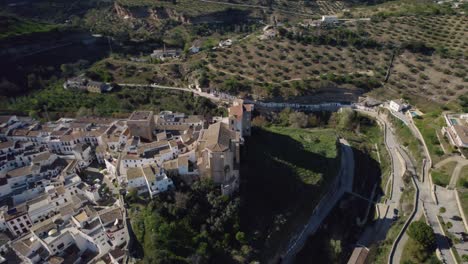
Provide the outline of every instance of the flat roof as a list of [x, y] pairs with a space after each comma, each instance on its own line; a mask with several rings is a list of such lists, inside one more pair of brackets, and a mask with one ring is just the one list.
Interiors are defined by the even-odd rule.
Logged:
[[129, 118], [129, 120], [146, 120], [152, 116], [153, 114], [153, 112], [151, 111], [134, 111]]

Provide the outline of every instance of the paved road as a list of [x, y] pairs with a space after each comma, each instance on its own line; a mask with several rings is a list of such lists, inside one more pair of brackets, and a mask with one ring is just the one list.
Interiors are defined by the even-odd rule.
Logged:
[[[376, 241], [384, 238], [391, 224], [389, 219], [392, 215], [394, 208], [398, 208], [401, 195], [399, 188], [405, 185], [402, 178], [405, 169], [414, 175], [417, 175], [417, 168], [410, 157], [405, 150], [401, 148], [387, 120], [374, 113], [366, 111], [366, 113], [377, 118], [386, 125], [385, 141], [393, 162], [392, 166], [393, 176], [393, 189], [391, 193], [391, 198], [385, 203], [388, 205], [387, 216], [381, 216], [381, 219], [372, 227], [368, 228], [359, 241], [364, 245], [368, 246], [372, 243]], [[421, 206], [416, 207], [415, 215], [412, 221], [420, 219], [424, 212], [423, 205], [426, 210], [428, 223], [433, 227], [437, 237], [437, 244], [445, 263], [455, 263], [450, 253], [448, 240], [443, 234], [437, 219], [439, 208], [433, 200], [431, 192], [431, 185], [430, 181], [421, 182], [416, 180], [419, 191], [419, 197]], [[396, 245], [395, 252], [393, 258], [393, 263], [400, 263], [403, 250], [408, 239], [406, 232]], [[415, 135], [420, 135], [416, 130], [411, 120], [407, 122]], [[426, 162], [422, 172], [427, 175], [430, 167], [430, 163]], [[375, 233], [375, 237], [371, 236]], [[451, 212], [454, 212], [452, 207]], [[426, 149], [426, 155], [428, 154]]]
[[332, 186], [329, 191], [321, 200], [315, 209], [308, 223], [298, 236], [293, 236], [293, 240], [291, 241], [287, 251], [282, 258], [282, 263], [288, 264], [293, 262], [295, 256], [302, 248], [307, 241], [308, 237], [314, 233], [325, 219], [327, 215], [331, 212], [335, 205], [341, 198], [345, 192], [351, 192], [352, 190], [354, 173], [354, 157], [352, 149], [347, 141], [343, 139], [340, 139], [341, 147], [342, 148], [341, 165], [340, 171], [338, 177], [338, 185], [336, 189]]
[[[437, 196], [440, 204], [443, 204], [446, 211], [444, 214], [439, 212], [445, 223], [451, 222], [453, 226], [447, 230], [454, 236], [460, 239], [462, 239], [461, 233], [467, 232], [463, 223], [461, 216], [455, 196], [455, 190], [451, 190], [444, 188], [436, 188]], [[458, 253], [461, 256], [468, 253], [468, 243], [464, 242], [462, 243], [454, 244], [454, 248]], [[441, 207], [438, 205], [437, 209]]]
[[[437, 218], [440, 206], [446, 206], [446, 201], [442, 201], [441, 205], [437, 205], [435, 201], [432, 189], [432, 181], [428, 176], [431, 165], [431, 161], [424, 139], [417, 128], [411, 120], [408, 120], [408, 126], [412, 131], [415, 137], [419, 138], [423, 142], [424, 148], [424, 155], [426, 158], [427, 162], [425, 162], [422, 170], [423, 176], [416, 180], [420, 195], [419, 197], [421, 204], [425, 208], [417, 208], [416, 218], [414, 217], [413, 221], [417, 220], [421, 217], [423, 209], [427, 213], [425, 214], [427, 222], [433, 227], [437, 240], [437, 247], [441, 254], [443, 261], [448, 264], [456, 263], [450, 252], [450, 248], [448, 240], [443, 233]], [[407, 235], [405, 234], [396, 247], [393, 263], [399, 263], [403, 249], [407, 240]], [[400, 148], [400, 152], [408, 167], [413, 168], [417, 168], [413, 164], [412, 160], [407, 153], [407, 152]], [[453, 199], [451, 203], [455, 203]]]
[[405, 165], [397, 149], [398, 144], [397, 144], [395, 136], [392, 131], [386, 120], [375, 112], [363, 111], [359, 111], [379, 120], [384, 126], [385, 131], [384, 135], [385, 135], [384, 141], [392, 161], [392, 173], [390, 178], [389, 176], [389, 184], [392, 184], [389, 195], [389, 199], [383, 204], [377, 204], [378, 208], [381, 213], [379, 219], [372, 225], [367, 227], [361, 236], [357, 243], [364, 246], [369, 247], [374, 243], [385, 239], [387, 233], [393, 222], [394, 210], [399, 208], [399, 204], [402, 193], [400, 189], [404, 187], [403, 175], [405, 170]]

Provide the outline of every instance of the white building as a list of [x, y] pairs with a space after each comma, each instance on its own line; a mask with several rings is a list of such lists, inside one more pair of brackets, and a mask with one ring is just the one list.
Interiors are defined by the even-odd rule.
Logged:
[[324, 16], [326, 15], [322, 16], [321, 21], [323, 23], [328, 23], [332, 24], [334, 23], [338, 23], [339, 21], [337, 16]]
[[396, 100], [391, 100], [389, 104], [389, 107], [392, 111], [399, 112], [407, 108], [407, 106], [402, 99], [398, 99]]
[[462, 148], [468, 148], [468, 113], [462, 114], [445, 114], [444, 116], [447, 126], [442, 128], [442, 132], [448, 137], [451, 144], [457, 147]]

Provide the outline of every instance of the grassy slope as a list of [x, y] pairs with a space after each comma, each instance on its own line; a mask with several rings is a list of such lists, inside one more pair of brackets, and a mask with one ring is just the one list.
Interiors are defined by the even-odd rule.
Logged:
[[58, 26], [56, 25], [41, 23], [24, 19], [9, 15], [4, 15], [0, 14], [0, 28], [3, 28], [0, 32], [0, 40], [8, 38], [17, 36], [30, 34], [34, 33], [47, 32], [58, 28]]
[[349, 140], [352, 146], [356, 148], [369, 154], [371, 159], [378, 161], [380, 165], [381, 175], [380, 189], [386, 192], [385, 187], [391, 172], [390, 156], [385, 146], [382, 129], [376, 122], [370, 125], [362, 121], [358, 130], [353, 132], [341, 131], [342, 136]]
[[0, 111], [5, 111], [22, 112], [26, 114], [32, 112], [41, 112], [46, 105], [50, 115], [56, 113], [60, 116], [74, 116], [80, 108], [85, 108], [90, 110], [95, 115], [106, 116], [129, 113], [134, 110], [139, 109], [150, 109], [155, 111], [168, 110], [180, 112], [203, 114], [205, 110], [215, 112], [216, 106], [203, 98], [193, 98], [192, 94], [176, 91], [167, 91], [155, 90], [147, 88], [125, 88], [106, 94], [98, 94], [69, 90], [65, 90], [59, 82], [48, 88], [34, 92], [27, 96], [0, 100]]
[[436, 184], [444, 187], [448, 185], [449, 183], [454, 169], [457, 164], [457, 162], [451, 162], [443, 166], [438, 169], [434, 169], [431, 173], [433, 180], [434, 184]]
[[421, 144], [414, 136], [411, 131], [403, 122], [396, 118], [390, 115], [389, 115], [399, 142], [410, 151], [410, 153], [416, 161], [417, 164], [422, 164], [423, 157], [422, 154], [423, 152]]
[[[419, 244], [411, 238], [409, 238], [403, 251], [401, 259], [401, 263], [421, 263], [421, 257], [425, 257], [426, 258], [423, 263], [433, 263], [434, 259], [436, 259], [437, 258], [434, 250], [429, 256], [428, 254]], [[418, 220], [421, 221], [426, 221], [426, 219], [424, 215]]]
[[466, 166], [462, 169], [459, 180], [457, 183], [457, 187], [462, 187], [467, 188], [468, 186], [468, 166]]
[[432, 159], [434, 163], [438, 162], [440, 160], [444, 153], [440, 146], [440, 143], [437, 137], [437, 133], [445, 124], [441, 111], [436, 110], [423, 116], [421, 119], [413, 119], [416, 125], [420, 131], [425, 141]]
[[336, 175], [339, 165], [338, 151], [336, 145], [336, 134], [331, 130], [316, 129], [309, 130], [279, 127], [253, 129], [253, 135], [248, 140], [242, 162], [241, 175], [243, 183], [241, 185], [241, 195], [243, 199], [241, 213], [241, 219], [250, 219], [242, 222], [252, 237], [257, 237], [255, 248], [263, 249], [261, 259], [270, 259], [276, 254], [283, 250], [291, 233], [295, 232], [298, 226], [302, 227], [322, 195], [326, 191], [326, 187]]

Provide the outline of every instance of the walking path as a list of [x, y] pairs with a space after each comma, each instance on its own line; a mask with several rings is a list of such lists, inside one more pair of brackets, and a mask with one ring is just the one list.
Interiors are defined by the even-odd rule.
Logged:
[[[417, 207], [416, 215], [413, 220], [418, 220], [421, 215], [420, 210], [424, 213], [428, 224], [432, 227], [436, 236], [437, 247], [443, 262], [448, 264], [457, 263], [451, 251], [450, 244], [443, 230], [438, 218], [440, 207], [442, 205], [447, 207], [449, 203], [453, 204], [454, 199], [450, 202], [450, 198], [440, 197], [444, 199], [437, 201], [436, 192], [429, 173], [432, 163], [428, 149], [422, 136], [418, 128], [414, 124], [410, 117], [406, 123], [416, 138], [417, 138], [423, 143], [425, 160], [424, 160], [421, 180], [415, 180], [420, 193], [420, 198], [422, 209]], [[407, 240], [407, 235], [405, 234], [396, 246], [394, 259], [392, 263], [398, 263], [400, 262], [403, 249]], [[407, 164], [411, 164], [412, 160], [406, 152], [402, 150], [402, 155]], [[450, 212], [454, 213], [453, 208]], [[412, 168], [417, 166], [411, 165]]]
[[357, 243], [364, 246], [369, 247], [374, 243], [385, 239], [387, 233], [393, 222], [393, 218], [395, 213], [395, 209], [398, 210], [400, 199], [402, 193], [400, 189], [404, 187], [403, 174], [404, 176], [405, 166], [397, 150], [397, 145], [395, 136], [387, 124], [387, 121], [376, 112], [357, 110], [360, 112], [371, 116], [379, 121], [383, 125], [384, 135], [384, 142], [385, 144], [391, 159], [392, 173], [390, 178], [389, 176], [389, 183], [393, 184], [389, 194], [387, 194], [389, 197], [384, 204], [378, 204], [379, 211], [383, 212], [377, 221], [372, 225], [367, 227], [364, 231]]
[[339, 174], [337, 178], [337, 185], [335, 189], [333, 185], [326, 195], [322, 198], [320, 202], [316, 207], [309, 221], [299, 235], [294, 236], [288, 247], [287, 252], [282, 257], [282, 263], [284, 264], [293, 263], [295, 255], [299, 252], [307, 241], [308, 237], [314, 233], [344, 194], [352, 191], [354, 172], [354, 157], [352, 149], [347, 141], [343, 139], [340, 139], [342, 149], [341, 166]]

